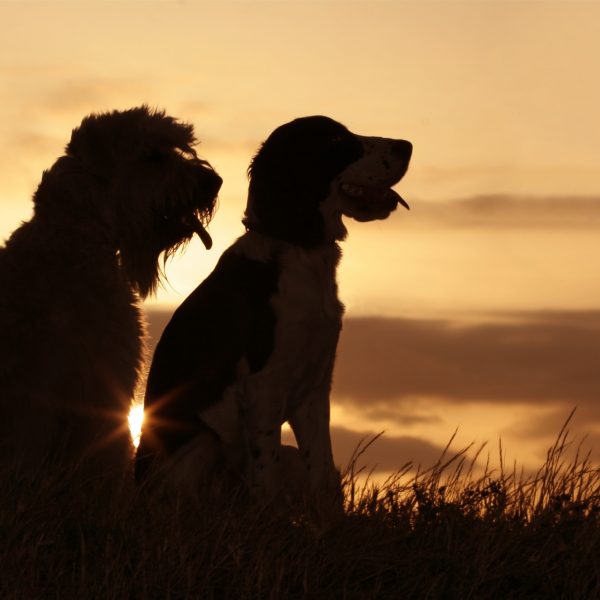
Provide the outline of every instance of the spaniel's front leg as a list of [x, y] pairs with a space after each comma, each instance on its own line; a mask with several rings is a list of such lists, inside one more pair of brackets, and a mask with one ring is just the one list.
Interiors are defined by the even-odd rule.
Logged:
[[343, 501], [339, 474], [334, 464], [329, 428], [330, 416], [329, 391], [330, 385], [315, 390], [305, 398], [301, 404], [297, 406], [288, 419], [297, 441], [300, 453], [306, 467], [310, 494], [316, 501], [322, 516], [327, 520], [331, 520], [334, 515], [341, 514]]
[[247, 453], [247, 468], [250, 487], [254, 496], [260, 498], [270, 497], [277, 493], [280, 487], [279, 474], [279, 467], [281, 443], [281, 427], [285, 404], [285, 392], [272, 382], [261, 382], [257, 380], [248, 383], [242, 410], [242, 414]]

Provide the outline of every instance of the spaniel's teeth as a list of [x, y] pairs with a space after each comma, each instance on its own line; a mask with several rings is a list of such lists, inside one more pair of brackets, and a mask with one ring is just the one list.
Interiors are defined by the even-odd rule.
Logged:
[[362, 196], [364, 195], [364, 191], [362, 187], [350, 184], [343, 184], [342, 187], [342, 191], [347, 194], [351, 196]]

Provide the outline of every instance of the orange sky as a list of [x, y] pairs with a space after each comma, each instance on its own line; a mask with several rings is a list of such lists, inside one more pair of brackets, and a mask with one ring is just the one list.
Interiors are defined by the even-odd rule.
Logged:
[[[0, 7], [0, 234], [4, 239], [30, 212], [30, 199], [43, 171], [60, 155], [72, 129], [86, 113], [148, 103], [195, 124], [202, 152], [225, 179], [218, 212], [210, 229], [216, 245], [208, 255], [197, 242], [167, 267], [170, 283], [148, 307], [176, 306], [211, 269], [223, 249], [242, 231], [239, 221], [245, 203], [245, 170], [255, 149], [274, 127], [294, 117], [319, 113], [335, 117], [357, 133], [410, 139], [415, 147], [411, 169], [398, 188], [413, 208], [382, 223], [350, 224], [339, 280], [350, 321], [342, 343], [333, 414], [335, 424], [359, 433], [387, 428], [391, 440], [379, 456], [385, 463], [397, 440], [399, 452], [427, 460], [459, 424], [463, 441], [504, 438], [508, 447], [529, 463], [537, 460], [556, 428], [557, 419], [579, 404], [577, 431], [600, 435], [600, 414], [589, 399], [596, 377], [588, 358], [596, 343], [576, 332], [598, 330], [599, 277], [600, 241], [600, 118], [600, 4], [589, 2], [431, 1], [407, 2], [246, 2], [1, 2]], [[346, 369], [364, 359], [355, 354], [363, 339], [378, 342], [361, 329], [365, 316], [387, 317], [393, 335], [386, 346], [414, 369], [430, 366], [430, 377], [440, 385], [402, 384], [408, 373], [384, 359], [380, 376], [393, 391], [379, 396], [349, 392]], [[534, 382], [520, 376], [503, 387], [509, 372], [477, 361], [488, 361], [530, 368]], [[408, 319], [416, 328], [409, 337], [399, 319]], [[450, 367], [465, 385], [457, 387], [447, 372]], [[543, 377], [544, 363], [557, 377]], [[561, 351], [576, 363], [560, 361]], [[451, 339], [447, 331], [463, 332]], [[575, 378], [581, 386], [566, 385]]]

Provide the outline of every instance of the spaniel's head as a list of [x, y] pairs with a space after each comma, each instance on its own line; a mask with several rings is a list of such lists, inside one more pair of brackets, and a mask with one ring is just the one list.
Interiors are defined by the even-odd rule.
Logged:
[[310, 247], [343, 239], [347, 233], [340, 217], [344, 214], [361, 222], [387, 218], [399, 203], [408, 208], [407, 204], [391, 187], [401, 179], [407, 170], [413, 147], [409, 141], [355, 135], [338, 122], [321, 115], [297, 119], [276, 129], [263, 144], [254, 158], [249, 169], [250, 187], [244, 223], [248, 229], [306, 247]]

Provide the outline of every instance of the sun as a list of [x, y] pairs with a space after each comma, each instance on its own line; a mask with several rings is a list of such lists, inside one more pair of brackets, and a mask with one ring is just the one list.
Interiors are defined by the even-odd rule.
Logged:
[[143, 404], [136, 403], [132, 405], [128, 418], [129, 426], [133, 443], [136, 448], [138, 447], [140, 440], [142, 426], [144, 418], [144, 409]]

